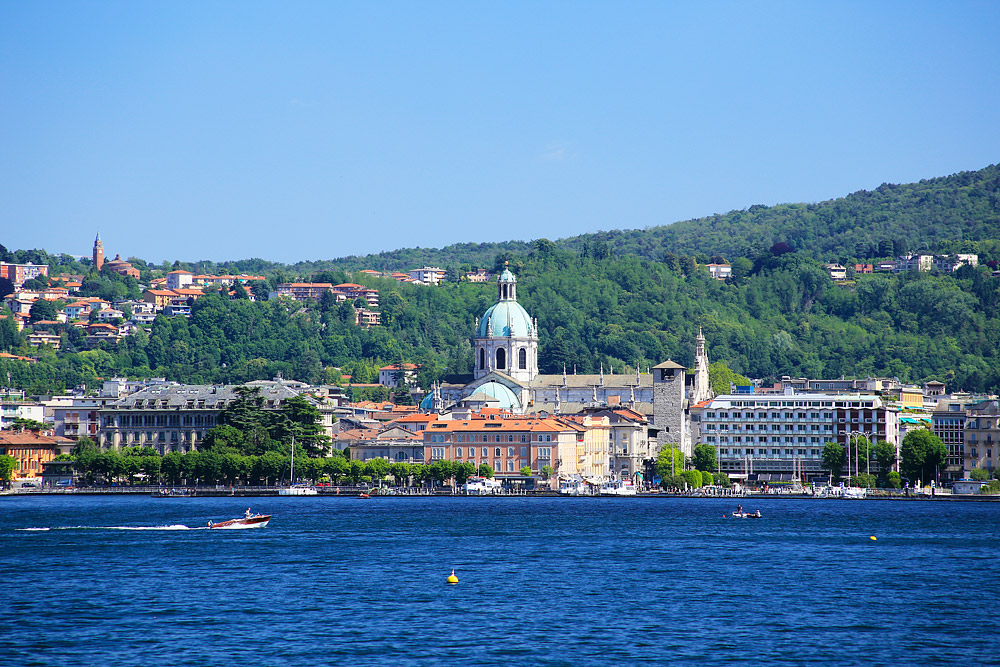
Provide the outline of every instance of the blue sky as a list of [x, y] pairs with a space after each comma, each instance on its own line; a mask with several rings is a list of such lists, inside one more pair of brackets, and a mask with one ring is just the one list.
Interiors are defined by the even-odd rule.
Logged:
[[850, 2], [574, 2], [281, 2], [3, 3], [0, 7], [0, 244], [86, 255], [98, 230], [108, 252], [160, 261], [258, 257], [288, 262], [466, 241], [553, 239], [604, 229], [639, 228], [762, 204], [829, 199], [886, 182], [902, 183], [983, 167], [1000, 159], [1000, 2]]

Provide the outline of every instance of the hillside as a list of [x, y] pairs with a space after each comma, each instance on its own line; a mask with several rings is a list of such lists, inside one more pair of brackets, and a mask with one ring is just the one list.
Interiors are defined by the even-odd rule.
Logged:
[[[615, 256], [631, 255], [660, 261], [666, 252], [699, 256], [753, 257], [780, 240], [816, 258], [826, 260], [851, 259], [862, 260], [924, 250], [937, 251], [978, 250], [988, 255], [1000, 239], [1000, 165], [991, 165], [982, 169], [902, 185], [884, 184], [872, 191], [863, 190], [837, 199], [811, 204], [753, 205], [747, 209], [643, 229], [605, 231], [557, 240], [556, 247], [579, 252], [596, 247]], [[525, 253], [530, 245], [521, 242], [453, 244], [440, 249], [414, 248], [395, 250], [374, 255], [345, 257], [322, 262], [296, 264], [287, 269], [299, 273], [327, 269], [355, 270], [362, 268], [403, 270], [426, 264], [444, 267], [489, 266], [498, 253]]]
[[[556, 242], [454, 245], [441, 250], [417, 249], [289, 266], [259, 260], [191, 265], [195, 270], [243, 271], [268, 274], [271, 288], [279, 280], [298, 277], [342, 282], [341, 268], [400, 268], [420, 264], [494, 266], [506, 258], [519, 278], [519, 299], [540, 324], [540, 364], [544, 373], [563, 370], [633, 372], [670, 358], [690, 365], [697, 326], [704, 326], [712, 361], [722, 361], [743, 375], [770, 381], [783, 375], [821, 377], [879, 375], [914, 383], [937, 378], [953, 389], [1000, 391], [1000, 281], [984, 263], [1000, 260], [1000, 169], [994, 167], [904, 186], [887, 186], [821, 204], [760, 207], [654, 229], [583, 236]], [[0, 376], [40, 394], [114, 375], [163, 376], [186, 382], [239, 382], [277, 375], [311, 381], [336, 380], [339, 367], [358, 382], [373, 381], [379, 365], [401, 361], [422, 362], [421, 384], [472, 368], [472, 324], [494, 300], [494, 286], [460, 283], [429, 287], [355, 275], [355, 280], [379, 288], [383, 326], [368, 330], [355, 327], [351, 305], [229, 301], [213, 296], [195, 301], [191, 319], [159, 317], [149, 331], [88, 351], [78, 329], [57, 324], [45, 325], [62, 336], [63, 351], [42, 350], [39, 363], [0, 359]], [[859, 275], [847, 285], [832, 284], [822, 266], [822, 260], [895, 254], [914, 247], [978, 251], [982, 265], [946, 274]], [[138, 280], [90, 272], [82, 290], [109, 300], [138, 296]], [[50, 261], [53, 271], [88, 272], [89, 263], [20, 249], [4, 255], [16, 261]], [[715, 282], [691, 257], [725, 255], [734, 261], [734, 280]], [[0, 320], [0, 351], [37, 355], [9, 318]], [[151, 266], [137, 259], [143, 281], [176, 265]], [[780, 239], [799, 250], [775, 256], [768, 248]]]

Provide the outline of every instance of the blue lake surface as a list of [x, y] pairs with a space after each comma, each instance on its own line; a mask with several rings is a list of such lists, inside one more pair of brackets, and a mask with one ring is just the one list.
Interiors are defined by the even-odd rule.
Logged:
[[[410, 665], [805, 664], [994, 664], [1000, 657], [997, 619], [1000, 503], [792, 500], [742, 500], [746, 509], [762, 509], [761, 520], [723, 519], [736, 505], [731, 500], [616, 498], [277, 498], [19, 497], [0, 497], [0, 661], [7, 665]], [[234, 531], [204, 530], [207, 521], [241, 516], [247, 506], [274, 517], [267, 529]], [[444, 582], [453, 567], [461, 582], [453, 587]]]

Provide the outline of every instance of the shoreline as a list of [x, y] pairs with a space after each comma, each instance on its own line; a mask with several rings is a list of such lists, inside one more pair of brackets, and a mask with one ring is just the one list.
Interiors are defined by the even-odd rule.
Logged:
[[[640, 493], [635, 496], [567, 495], [552, 491], [539, 491], [509, 494], [471, 495], [423, 489], [413, 493], [396, 493], [383, 495], [372, 493], [372, 489], [353, 487], [341, 487], [340, 492], [323, 490], [315, 495], [305, 496], [288, 496], [295, 498], [341, 498], [357, 500], [359, 495], [370, 493], [370, 499], [445, 498], [519, 498], [648, 499], [736, 500], [744, 499], [805, 500], [853, 502], [859, 500], [867, 501], [944, 502], [1000, 502], [1000, 495], [955, 495], [951, 494], [931, 495], [920, 494], [902, 495], [878, 495], [857, 499], [837, 497], [815, 497], [810, 494], [778, 494], [747, 492], [740, 495], [717, 495], [657, 493]], [[200, 488], [187, 489], [177, 493], [162, 493], [162, 489], [154, 487], [137, 488], [127, 487], [114, 487], [99, 489], [75, 489], [45, 490], [41, 489], [0, 491], [0, 497], [71, 497], [146, 496], [165, 500], [194, 498], [257, 497], [282, 497], [278, 488], [234, 488], [230, 489]]]

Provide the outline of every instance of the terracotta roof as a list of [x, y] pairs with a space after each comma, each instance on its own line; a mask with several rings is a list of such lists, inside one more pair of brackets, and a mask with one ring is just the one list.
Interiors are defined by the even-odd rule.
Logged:
[[72, 439], [59, 436], [42, 435], [28, 430], [19, 432], [10, 432], [6, 431], [0, 432], [0, 444], [9, 445], [50, 445], [72, 443]]

